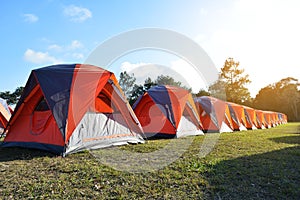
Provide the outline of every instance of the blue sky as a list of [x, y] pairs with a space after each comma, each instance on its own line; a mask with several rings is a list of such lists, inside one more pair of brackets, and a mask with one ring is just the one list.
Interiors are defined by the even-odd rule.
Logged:
[[[138, 28], [151, 27], [169, 29], [185, 35], [194, 40], [204, 49], [214, 62], [217, 68], [221, 68], [226, 58], [233, 57], [250, 76], [252, 83], [248, 86], [253, 97], [259, 89], [282, 78], [290, 76], [300, 79], [300, 61], [299, 56], [300, 40], [299, 15], [300, 3], [296, 0], [214, 0], [210, 1], [194, 0], [181, 1], [177, 0], [154, 0], [150, 1], [132, 0], [123, 0], [101, 1], [89, 0], [83, 1], [75, 0], [61, 1], [57, 0], [23, 1], [1, 1], [0, 24], [1, 28], [0, 37], [2, 66], [1, 70], [0, 91], [13, 91], [17, 86], [24, 86], [31, 70], [36, 68], [50, 65], [56, 63], [82, 63], [99, 44], [115, 35]], [[121, 69], [131, 69], [143, 63], [156, 63], [173, 66], [173, 70], [183, 68], [187, 65], [174, 56], [167, 56], [163, 53], [151, 53], [143, 52], [136, 55], [129, 55], [119, 60], [112, 69], [118, 75]], [[192, 86], [198, 83], [193, 81]]]

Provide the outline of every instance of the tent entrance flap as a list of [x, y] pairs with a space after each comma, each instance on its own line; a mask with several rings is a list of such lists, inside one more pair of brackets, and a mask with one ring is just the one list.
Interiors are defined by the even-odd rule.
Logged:
[[127, 127], [121, 114], [117, 113], [110, 114], [98, 113], [93, 113], [89, 112], [91, 113], [86, 113], [81, 121], [74, 131], [72, 135], [69, 140], [68, 146], [65, 153], [73, 153], [87, 149], [92, 149], [108, 147], [118, 143], [139, 143], [144, 142], [140, 139]]
[[46, 128], [50, 125], [52, 114], [50, 110], [46, 111], [34, 111], [32, 115], [30, 117], [31, 134], [36, 135], [42, 134]]
[[176, 135], [177, 138], [182, 137], [196, 135], [202, 135], [204, 134], [202, 130], [198, 128], [195, 125], [189, 118], [189, 116], [182, 116], [179, 123]]

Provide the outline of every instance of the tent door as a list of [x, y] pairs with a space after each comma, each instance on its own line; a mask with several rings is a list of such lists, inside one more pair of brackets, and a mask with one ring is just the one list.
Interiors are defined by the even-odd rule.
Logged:
[[39, 135], [43, 133], [44, 131], [48, 126], [51, 120], [51, 118], [52, 114], [50, 110], [46, 110], [48, 111], [34, 111], [31, 116], [30, 120], [31, 128], [31, 134], [34, 135]]

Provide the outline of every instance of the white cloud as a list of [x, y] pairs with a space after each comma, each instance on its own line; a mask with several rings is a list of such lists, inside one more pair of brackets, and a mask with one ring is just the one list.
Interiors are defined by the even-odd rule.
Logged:
[[185, 79], [181, 75], [171, 68], [167, 66], [156, 64], [148, 63], [150, 64], [124, 62], [121, 66], [121, 71], [125, 70], [126, 71], [130, 74], [134, 74], [134, 76], [136, 79], [136, 83], [139, 84], [143, 84], [145, 80], [149, 77], [153, 80], [155, 80], [158, 76], [163, 75], [173, 77], [176, 81], [180, 81], [184, 85], [188, 86], [189, 85]]
[[77, 40], [74, 40], [70, 43], [72, 44], [64, 45], [52, 44], [48, 46], [48, 50], [52, 50], [57, 52], [68, 51], [74, 51], [80, 49], [82, 49], [84, 46], [81, 42]]
[[76, 40], [73, 40], [69, 46], [68, 45], [68, 49], [72, 50], [79, 49], [83, 47], [83, 45], [80, 41]]
[[36, 15], [32, 14], [23, 14], [24, 21], [30, 23], [34, 23], [38, 21], [39, 19]]
[[72, 60], [77, 59], [75, 60], [80, 60], [84, 59], [84, 54], [80, 51], [84, 50], [84, 46], [81, 42], [77, 40], [73, 40], [70, 44], [64, 45], [52, 44], [47, 47], [47, 50], [51, 53], [56, 54], [60, 54], [60, 57], [62, 57], [65, 59], [70, 60], [70, 59]]
[[85, 56], [81, 53], [73, 53], [72, 56], [73, 58], [78, 59], [83, 59], [84, 57]]
[[92, 17], [92, 13], [89, 9], [72, 5], [70, 5], [64, 9], [64, 14], [68, 17], [69, 17], [71, 21], [76, 22], [83, 22], [88, 19]]
[[47, 49], [57, 51], [59, 52], [63, 50], [63, 47], [59, 45], [55, 44], [53, 44], [47, 47], [49, 48]]
[[132, 70], [136, 70], [135, 69], [148, 64], [150, 63], [134, 63], [136, 64], [128, 62], [123, 62], [121, 65], [121, 72], [125, 71], [127, 72], [131, 72]]
[[208, 86], [204, 83], [207, 82], [203, 79], [202, 74], [200, 74], [188, 63], [184, 60], [183, 59], [179, 59], [175, 61], [172, 61], [171, 64], [171, 69], [174, 70], [183, 77], [183, 78], [188, 85], [187, 86], [192, 88], [192, 91], [195, 93], [199, 92], [200, 89], [206, 89], [207, 87]]
[[31, 49], [27, 49], [25, 53], [24, 54], [24, 59], [29, 62], [36, 64], [53, 64], [61, 62], [62, 61], [58, 61], [60, 60], [54, 57], [49, 55], [48, 52], [37, 52]]
[[137, 84], [143, 84], [145, 79], [149, 77], [154, 81], [158, 76], [163, 75], [173, 77], [176, 81], [180, 81], [184, 86], [191, 87], [193, 92], [199, 92], [200, 89], [206, 89], [205, 81], [203, 80], [202, 75], [197, 72], [192, 66], [182, 59], [177, 59], [179, 60], [171, 61], [169, 66], [147, 63], [138, 63], [122, 62], [120, 71], [126, 71], [130, 74], [134, 74]]

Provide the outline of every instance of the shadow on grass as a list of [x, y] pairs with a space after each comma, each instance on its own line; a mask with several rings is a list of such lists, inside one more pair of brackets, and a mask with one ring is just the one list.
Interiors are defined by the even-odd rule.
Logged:
[[280, 137], [270, 138], [270, 140], [277, 143], [294, 144], [300, 144], [300, 126], [297, 126], [297, 128], [294, 128], [285, 130], [285, 132], [288, 132], [290, 134], [296, 134], [291, 136], [286, 136]]
[[300, 144], [300, 135], [296, 135], [298, 136], [288, 136], [273, 138], [269, 139], [271, 140], [278, 143], [294, 144]]
[[[34, 158], [41, 157], [55, 157], [57, 156], [53, 154], [48, 152], [34, 149], [30, 149], [15, 147], [5, 147], [7, 148], [0, 147], [0, 162], [12, 161], [17, 160], [30, 160]], [[0, 145], [1, 147], [1, 142]]]
[[242, 157], [235, 159], [222, 161], [214, 166], [210, 172], [208, 172], [207, 177], [213, 187], [215, 199], [299, 199], [300, 195], [300, 146], [293, 147], [256, 155]]

